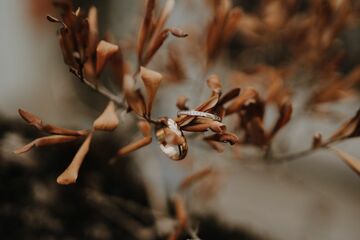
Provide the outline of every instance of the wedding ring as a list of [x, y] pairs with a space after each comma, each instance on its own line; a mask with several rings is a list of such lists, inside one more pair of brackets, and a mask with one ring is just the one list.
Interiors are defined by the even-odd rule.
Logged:
[[[160, 124], [155, 127], [155, 134], [158, 141], [160, 145], [160, 149], [171, 159], [177, 161], [184, 159], [187, 154], [188, 146], [185, 137], [184, 137], [182, 132], [177, 124], [173, 119], [169, 118], [164, 118], [163, 124]], [[166, 140], [166, 130], [170, 131], [176, 135], [183, 138], [183, 142], [181, 144], [177, 144], [167, 143]]]
[[178, 117], [182, 115], [186, 115], [190, 116], [206, 118], [216, 121], [221, 122], [222, 120], [219, 116], [207, 112], [203, 112], [194, 110], [185, 110], [183, 111], [178, 111], [177, 114]]

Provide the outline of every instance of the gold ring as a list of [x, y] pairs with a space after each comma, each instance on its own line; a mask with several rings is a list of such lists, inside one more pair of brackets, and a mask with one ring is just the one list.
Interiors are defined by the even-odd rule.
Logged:
[[[177, 124], [173, 119], [169, 118], [163, 118], [161, 121], [162, 124], [158, 124], [155, 128], [155, 134], [158, 141], [160, 145], [160, 149], [171, 159], [177, 161], [184, 159], [187, 154], [188, 146], [185, 138], [182, 132]], [[169, 143], [167, 137], [168, 135], [172, 135], [177, 138], [178, 138], [176, 143], [170, 142]]]

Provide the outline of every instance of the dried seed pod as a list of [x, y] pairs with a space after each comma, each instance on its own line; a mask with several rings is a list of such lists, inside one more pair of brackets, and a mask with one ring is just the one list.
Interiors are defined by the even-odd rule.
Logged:
[[94, 129], [100, 131], [112, 131], [116, 129], [119, 123], [119, 121], [118, 117], [116, 113], [116, 106], [114, 102], [110, 101], [102, 114], [94, 121], [93, 126]]
[[102, 71], [106, 63], [115, 53], [119, 51], [119, 46], [116, 45], [103, 40], [98, 43], [96, 50], [96, 74], [99, 75]]
[[89, 150], [91, 141], [92, 139], [93, 133], [90, 133], [85, 140], [74, 157], [72, 161], [65, 171], [62, 174], [58, 176], [57, 181], [58, 184], [66, 185], [71, 184], [76, 182], [78, 176], [79, 170], [83, 162], [83, 161]]
[[146, 110], [146, 114], [149, 118], [151, 115], [152, 105], [156, 94], [159, 87], [162, 79], [162, 75], [159, 73], [143, 67], [141, 67], [140, 74], [140, 76], [143, 81], [147, 94]]

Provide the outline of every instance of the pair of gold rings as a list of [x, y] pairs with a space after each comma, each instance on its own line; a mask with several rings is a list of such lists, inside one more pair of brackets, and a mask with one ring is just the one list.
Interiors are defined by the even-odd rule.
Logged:
[[[160, 149], [171, 159], [177, 161], [184, 159], [187, 154], [188, 148], [187, 144], [186, 139], [183, 134], [183, 133], [178, 125], [173, 119], [169, 118], [162, 118], [160, 122], [162, 123], [158, 124], [155, 129], [155, 134], [158, 141], [160, 145]], [[221, 121], [220, 117], [214, 114], [198, 111], [192, 110], [187, 111], [179, 111], [177, 116], [185, 115], [206, 118], [217, 121]], [[167, 142], [167, 136], [170, 132], [174, 137], [181, 139], [176, 142]]]

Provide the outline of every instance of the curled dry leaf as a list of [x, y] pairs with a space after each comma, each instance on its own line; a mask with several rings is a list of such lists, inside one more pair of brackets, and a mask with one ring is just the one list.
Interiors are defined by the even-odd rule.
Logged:
[[146, 111], [146, 115], [150, 117], [152, 108], [152, 106], [155, 96], [160, 85], [162, 79], [162, 75], [159, 73], [155, 71], [142, 67], [141, 66], [140, 72], [140, 76], [143, 81], [144, 85], [146, 89], [147, 95]]
[[101, 40], [97, 46], [96, 51], [96, 74], [99, 75], [103, 69], [105, 65], [105, 64], [109, 59], [111, 57], [118, 51], [119, 51], [119, 46], [116, 45], [103, 40]]
[[55, 144], [59, 144], [69, 142], [78, 139], [78, 136], [57, 135], [56, 135], [52, 136], [49, 136], [43, 137], [36, 139], [28, 144], [14, 151], [15, 154], [21, 154], [27, 152], [33, 148], [34, 147], [39, 147], [51, 145]]
[[151, 143], [152, 139], [151, 136], [147, 136], [130, 144], [119, 149], [117, 153], [118, 158], [119, 157], [122, 157], [145, 146]]
[[186, 110], [190, 109], [186, 106], [186, 103], [188, 99], [187, 97], [183, 96], [179, 96], [177, 100], [176, 105], [179, 110]]
[[44, 131], [51, 134], [66, 135], [80, 136], [84, 136], [88, 134], [89, 133], [85, 130], [72, 130], [58, 127], [44, 123], [43, 122], [40, 118], [33, 114], [22, 109], [18, 110], [20, 116], [28, 123], [33, 126], [35, 127], [39, 130]]
[[95, 120], [93, 124], [93, 128], [96, 130], [103, 131], [112, 131], [116, 129], [119, 123], [119, 121], [118, 117], [116, 113], [116, 106], [114, 102], [110, 101], [102, 114]]
[[351, 169], [360, 176], [360, 160], [356, 159], [352, 156], [345, 152], [339, 149], [333, 147], [329, 148], [334, 151]]
[[76, 182], [78, 176], [79, 170], [83, 162], [83, 161], [89, 150], [91, 141], [92, 139], [93, 133], [91, 132], [87, 137], [77, 152], [72, 161], [65, 171], [60, 175], [58, 176], [57, 181], [58, 184], [65, 185], [71, 184]]
[[187, 189], [200, 180], [210, 175], [213, 171], [214, 170], [210, 167], [206, 167], [184, 178], [181, 182], [179, 188], [182, 192], [183, 191]]

